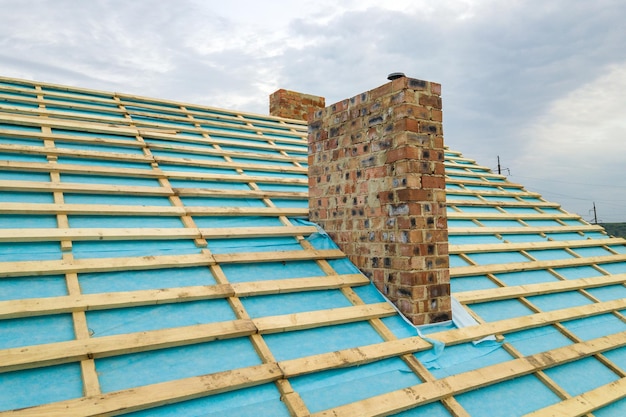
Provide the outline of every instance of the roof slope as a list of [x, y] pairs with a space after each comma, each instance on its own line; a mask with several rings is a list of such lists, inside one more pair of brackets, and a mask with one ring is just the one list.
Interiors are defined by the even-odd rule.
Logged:
[[626, 407], [626, 287], [626, 241], [608, 237], [599, 226], [594, 226], [451, 150], [446, 155], [452, 290], [460, 304], [455, 313], [456, 323], [417, 330], [405, 322], [321, 231], [307, 221], [306, 126], [296, 121], [131, 96], [0, 78], [0, 415], [269, 415], [413, 415], [446, 416], [577, 415], [614, 416]]

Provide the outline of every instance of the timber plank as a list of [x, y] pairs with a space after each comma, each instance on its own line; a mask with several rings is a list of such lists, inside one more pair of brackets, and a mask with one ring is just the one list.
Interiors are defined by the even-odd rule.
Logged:
[[161, 196], [169, 196], [174, 194], [172, 190], [163, 187], [107, 185], [99, 184], [65, 183], [57, 183], [30, 181], [20, 181], [0, 180], [0, 190], [9, 191], [48, 192], [52, 192], [56, 191], [73, 193], [94, 194], [127, 194], [131, 195], [135, 194]]
[[480, 265], [459, 267], [450, 268], [450, 273], [451, 277], [460, 277], [511, 272], [516, 272], [543, 269], [565, 267], [581, 266], [598, 264], [624, 262], [626, 261], [626, 254], [602, 256], [579, 258], [574, 258], [554, 260], [519, 262], [503, 264]]
[[154, 159], [159, 163], [188, 166], [193, 166], [214, 168], [237, 169], [272, 172], [280, 172], [306, 174], [307, 172], [307, 168], [292, 166], [282, 166], [258, 164], [253, 163], [210, 161], [197, 159], [193, 159], [181, 157], [159, 156], [154, 156]]
[[0, 413], [0, 416], [43, 417], [67, 417], [69, 409], [74, 415], [87, 416], [112, 416], [202, 397], [254, 386], [278, 380], [283, 376], [275, 363], [270, 363], [250, 367], [176, 380], [93, 396]]
[[516, 286], [503, 287], [454, 293], [454, 297], [460, 302], [464, 304], [469, 304], [507, 299], [560, 292], [599, 287], [626, 283], [626, 274], [614, 274], [616, 275], [602, 276], [591, 278], [587, 278], [531, 284]]
[[388, 303], [373, 304], [331, 309], [309, 312], [289, 314], [280, 316], [266, 317], [251, 319], [261, 334], [265, 334], [307, 329], [312, 328], [346, 323], [384, 317], [396, 314], [395, 309]]
[[73, 241], [106, 240], [157, 240], [196, 239], [200, 238], [211, 239], [243, 238], [262, 237], [310, 235], [318, 231], [315, 226], [283, 226], [281, 227], [246, 227], [224, 228], [66, 228], [35, 228], [13, 229], [0, 229], [0, 242], [28, 242], [69, 240]]
[[335, 289], [345, 287], [369, 285], [370, 281], [364, 275], [358, 274], [349, 274], [347, 275], [338, 275], [315, 277], [295, 278], [278, 280], [235, 283], [230, 284], [234, 290], [237, 297], [243, 297], [304, 291]]
[[626, 244], [626, 239], [620, 238], [608, 238], [606, 239], [591, 239], [579, 240], [557, 241], [527, 242], [513, 242], [490, 244], [449, 245], [449, 253], [454, 254], [464, 253], [467, 254], [488, 252], [486, 253], [531, 250], [536, 250], [562, 248], [600, 247], [607, 245], [622, 245]]
[[591, 231], [604, 231], [603, 227], [599, 225], [581, 225], [579, 226], [560, 226], [532, 227], [528, 226], [512, 227], [449, 227], [449, 235], [471, 235], [494, 234], [499, 234], [503, 235], [510, 234], [529, 234], [552, 233], [590, 232]]

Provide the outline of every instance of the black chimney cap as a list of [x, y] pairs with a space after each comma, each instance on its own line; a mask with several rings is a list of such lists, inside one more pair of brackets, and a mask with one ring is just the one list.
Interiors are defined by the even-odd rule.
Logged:
[[395, 72], [390, 74], [389, 74], [387, 78], [389, 80], [394, 80], [400, 78], [405, 77], [405, 74], [401, 72]]

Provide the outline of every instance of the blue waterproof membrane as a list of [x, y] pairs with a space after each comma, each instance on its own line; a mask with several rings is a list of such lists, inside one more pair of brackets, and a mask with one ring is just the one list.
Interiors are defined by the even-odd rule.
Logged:
[[231, 145], [224, 145], [219, 147], [224, 151], [233, 152], [249, 153], [253, 153], [267, 155], [282, 156], [279, 151], [272, 149], [266, 149], [256, 148], [252, 149], [248, 148], [235, 146]]
[[73, 327], [73, 323], [71, 314], [59, 314], [55, 315], [27, 317], [12, 319], [0, 320], [0, 349], [5, 349], [33, 345], [37, 345], [72, 340], [75, 338]]
[[303, 179], [308, 180], [307, 175], [302, 173], [295, 173], [275, 172], [257, 171], [246, 169], [246, 174], [252, 176], [273, 177], [282, 178], [286, 178]]
[[112, 292], [145, 290], [167, 288], [173, 288], [190, 286], [215, 285], [216, 282], [208, 267], [202, 266], [197, 267], [162, 269], [150, 270], [106, 272], [79, 274], [78, 277], [82, 293], [88, 294]]
[[74, 96], [78, 98], [84, 97], [85, 98], [91, 98], [93, 97], [98, 98], [102, 98], [110, 100], [111, 99], [111, 95], [105, 93], [101, 93], [90, 91], [91, 92], [78, 91], [68, 88], [56, 88], [49, 86], [42, 86], [42, 91], [44, 92], [69, 94]]
[[397, 414], [393, 414], [394, 417], [451, 417], [451, 414], [447, 410], [444, 405], [440, 402], [434, 402], [426, 405], [420, 406]]
[[577, 267], [572, 267], [554, 268], [555, 272], [567, 279], [575, 279], [584, 278], [595, 277], [603, 275], [591, 266], [579, 266]]
[[570, 254], [564, 249], [546, 249], [544, 250], [528, 250], [527, 253], [533, 257], [538, 260], [548, 260], [569, 259], [574, 258], [574, 256]]
[[496, 277], [508, 286], [515, 286], [558, 281], [558, 278], [553, 275], [546, 270], [528, 270], [528, 271], [501, 273], [497, 273]]
[[157, 408], [126, 414], [129, 417], [150, 417], [154, 416], [165, 417], [194, 416], [211, 417], [235, 416], [288, 417], [291, 415], [285, 405], [280, 399], [281, 395], [275, 384], [269, 383], [262, 385], [238, 390], [173, 404], [162, 405]]
[[475, 253], [467, 254], [468, 258], [472, 259], [475, 262], [480, 265], [499, 264], [503, 264], [521, 262], [529, 262], [529, 259], [520, 253], [518, 252], [493, 252], [489, 253]]
[[309, 208], [308, 200], [304, 199], [281, 199], [273, 198], [272, 201], [278, 208]]
[[144, 241], [140, 240], [128, 241], [77, 241], [73, 242], [73, 251], [74, 257], [78, 259], [91, 258], [126, 257], [169, 255], [196, 254], [200, 253], [200, 249], [196, 247], [193, 240], [166, 240]]
[[27, 181], [46, 182], [50, 182], [50, 174], [43, 172], [35, 172], [13, 171], [0, 171], [0, 180], [21, 181]]
[[608, 359], [614, 363], [619, 367], [623, 369], [626, 368], [626, 347], [621, 347], [619, 348], [610, 350], [603, 353]]
[[0, 262], [30, 261], [33, 260], [57, 260], [62, 258], [60, 246], [58, 242], [0, 242]]
[[83, 115], [88, 117], [93, 116], [101, 117], [103, 116], [109, 118], [116, 118], [121, 120], [125, 120], [124, 116], [123, 114], [107, 112], [99, 112], [94, 110], [90, 110], [71, 108], [67, 108], [63, 107], [46, 105], [46, 110], [61, 112], [66, 113]]
[[506, 234], [502, 233], [503, 239], [509, 242], [516, 243], [527, 242], [531, 242], [546, 241], [547, 239], [538, 234]]
[[555, 349], [572, 344], [573, 342], [557, 329], [553, 326], [544, 326], [506, 334], [506, 341], [521, 353], [527, 356]]
[[208, 216], [204, 217], [194, 216], [195, 224], [200, 228], [218, 228], [222, 227], [226, 228], [231, 227], [285, 227], [280, 221], [278, 217], [252, 216]]
[[7, 160], [19, 162], [47, 162], [47, 159], [45, 155], [31, 154], [22, 154], [16, 153], [0, 152], [0, 160]]
[[0, 411], [24, 408], [82, 397], [83, 391], [80, 364], [74, 363], [17, 371], [0, 374]]
[[241, 301], [251, 318], [257, 318], [267, 316], [292, 314], [302, 312], [322, 310], [352, 306], [351, 302], [345, 297], [341, 291], [337, 289], [332, 290], [314, 291], [307, 291], [292, 293], [264, 295], [242, 298]]
[[458, 255], [452, 254], [449, 257], [450, 267], [459, 267], [466, 266], [470, 265], [470, 264]]
[[594, 389], [619, 379], [617, 375], [596, 359], [592, 357], [579, 359], [574, 362], [547, 369], [544, 372], [569, 394], [575, 396]]
[[626, 245], [612, 245], [614, 246], [609, 246], [612, 250], [620, 254], [626, 254]]
[[308, 186], [306, 185], [277, 184], [263, 183], [257, 183], [260, 190], [265, 191], [297, 192], [304, 193], [308, 193]]
[[622, 298], [626, 298], [626, 287], [623, 285], [612, 285], [595, 288], [590, 288], [585, 291], [589, 292], [593, 296], [597, 298], [602, 302], [615, 300]]
[[241, 264], [227, 264], [221, 265], [222, 270], [230, 282], [246, 282], [263, 281], [269, 279], [277, 280], [282, 279], [297, 278], [317, 276], [323, 276], [327, 275], [319, 268], [315, 261], [290, 261], [286, 262], [276, 262]]
[[41, 128], [36, 126], [26, 126], [16, 125], [4, 123], [0, 123], [0, 129], [13, 130], [32, 132], [37, 133], [35, 134], [41, 133]]
[[68, 183], [97, 184], [106, 184], [132, 186], [146, 186], [159, 187], [160, 185], [156, 178], [140, 178], [126, 177], [104, 176], [89, 175], [69, 174], [61, 173], [61, 181]]
[[302, 250], [302, 248], [296, 239], [290, 236], [283, 237], [248, 238], [230, 239], [212, 239], [208, 241], [208, 249], [215, 254], [250, 252], [274, 252], [279, 251]]
[[150, 196], [128, 195], [114, 195], [80, 194], [64, 193], [64, 201], [68, 204], [103, 204], [104, 201], [107, 205], [157, 206], [172, 206], [168, 198], [164, 196]]
[[191, 172], [209, 174], [232, 175], [238, 175], [237, 171], [234, 169], [217, 168], [197, 166], [187, 165], [179, 165], [173, 164], [159, 163], [159, 168], [164, 171], [169, 172]]
[[446, 346], [438, 357], [434, 361], [424, 362], [424, 365], [429, 368], [432, 374], [438, 379], [453, 375], [470, 371], [503, 362], [508, 361], [514, 358], [502, 348], [500, 343], [492, 341], [485, 341], [475, 345], [472, 343], [467, 343], [451, 346]]
[[301, 396], [308, 408], [312, 413], [350, 403], [415, 385], [421, 382], [402, 360], [397, 357], [355, 367], [326, 371], [289, 379], [293, 387]]
[[118, 103], [112, 101], [109, 103], [105, 103], [85, 100], [77, 99], [71, 99], [63, 97], [48, 96], [44, 96], [44, 97], [48, 103], [55, 103], [62, 104], [66, 103], [73, 104], [82, 104], [94, 107], [119, 111]]
[[612, 314], [601, 314], [603, 315], [592, 316], [565, 322], [562, 323], [567, 329], [571, 331], [577, 336], [584, 340], [588, 340], [624, 331], [626, 330], [626, 324]]
[[588, 231], [584, 233], [585, 237], [591, 239], [607, 239], [609, 236], [605, 234], [604, 233], [591, 231], [591, 232]]
[[121, 154], [134, 155], [143, 155], [142, 149], [138, 148], [121, 146], [115, 146], [108, 144], [99, 145], [99, 144], [86, 143], [66, 142], [54, 141], [57, 148], [76, 150], [88, 151], [105, 152], [112, 152]]
[[[185, 206], [196, 206], [219, 207], [267, 207], [262, 201], [261, 199], [227, 198], [213, 197], [198, 197], [186, 196], [181, 198]], [[306, 202], [307, 206], [308, 208], [308, 202]]]
[[598, 264], [601, 268], [612, 274], [619, 274], [626, 273], [626, 262], [621, 261], [623, 262], [608, 263]]
[[471, 245], [482, 244], [499, 243], [503, 243], [503, 240], [499, 239], [495, 236], [491, 235], [459, 235], [449, 234], [449, 244], [454, 245]]
[[[494, 207], [474, 206], [469, 206], [457, 205], [456, 207], [464, 212], [486, 213], [499, 213], [501, 212]], [[447, 209], [448, 213], [452, 213], [455, 211], [450, 208]]]
[[613, 417], [621, 415], [626, 408], [626, 398], [613, 402], [608, 406], [593, 411], [593, 415], [597, 417]]
[[468, 277], [451, 278], [451, 290], [452, 294], [467, 291], [471, 291], [485, 289], [497, 288], [499, 286], [496, 284], [486, 276], [472, 276]]
[[578, 240], [582, 240], [586, 239], [586, 236], [583, 236], [577, 233], [546, 233], [547, 238], [556, 241]]
[[2, 191], [0, 194], [0, 202], [11, 202], [34, 203], [53, 203], [54, 201], [52, 193], [23, 192], [18, 192]]
[[232, 157], [233, 163], [241, 163], [255, 165], [259, 165], [277, 167], [292, 168], [295, 166], [291, 162], [287, 162], [270, 160], [263, 160], [247, 159], [239, 157]]
[[269, 334], [263, 337], [275, 358], [279, 361], [287, 360], [367, 345], [384, 342], [383, 340], [367, 321], [357, 322], [323, 327], [311, 329]]
[[118, 161], [106, 160], [101, 160], [82, 158], [67, 157], [63, 156], [58, 156], [58, 163], [61, 164], [86, 165], [93, 166], [97, 166], [119, 168], [127, 168], [140, 169], [151, 170], [152, 168], [149, 161], [143, 162]]
[[216, 162], [225, 162], [224, 158], [220, 156], [204, 154], [196, 154], [185, 152], [180, 152], [172, 150], [168, 150], [152, 149], [151, 152], [155, 157], [166, 157], [183, 158], [187, 158], [195, 161]]
[[9, 229], [20, 228], [56, 228], [57, 226], [56, 215], [22, 215], [4, 214], [0, 216], [0, 229], [11, 228]]
[[594, 302], [577, 291], [566, 291], [568, 292], [563, 292], [548, 294], [527, 297], [527, 299], [541, 310], [544, 311], [549, 311], [591, 304]]
[[[241, 183], [237, 182], [213, 181], [180, 180], [176, 179], [170, 179], [170, 185], [174, 188], [199, 188], [212, 189], [235, 190], [250, 190], [250, 187], [246, 184], [242, 182]], [[244, 180], [242, 177], [242, 181]]]
[[463, 227], [473, 227], [475, 228], [480, 227], [477, 224], [470, 220], [456, 219], [448, 219], [448, 227], [450, 228]]
[[515, 220], [495, 220], [479, 219], [480, 222], [486, 227], [522, 227], [523, 225], [519, 222]]
[[137, 142], [136, 137], [132, 136], [119, 135], [108, 133], [104, 133], [100, 132], [96, 133], [91, 132], [87, 132], [80, 130], [69, 130], [56, 128], [52, 128], [52, 133], [54, 134], [65, 135], [78, 136], [90, 138], [116, 139], [119, 140], [127, 140], [133, 142]]
[[225, 299], [214, 299], [212, 300], [193, 301], [187, 302], [144, 306], [105, 310], [87, 311], [86, 315], [89, 328], [92, 332], [92, 337], [98, 337], [179, 327], [233, 320], [237, 318]]
[[457, 400], [466, 411], [474, 417], [509, 417], [520, 416], [556, 403], [562, 400], [537, 378], [533, 375], [528, 375], [509, 380], [455, 396]]
[[4, 137], [0, 137], [0, 143], [5, 144], [23, 145], [28, 146], [32, 146], [43, 147], [44, 145], [43, 140], [36, 138], [24, 138]]
[[505, 300], [473, 304], [468, 306], [483, 319], [488, 322], [493, 322], [506, 319], [525, 316], [533, 314], [533, 311], [532, 311], [519, 301], [515, 299]]
[[178, 347], [96, 359], [96, 368], [103, 393], [162, 382], [253, 366], [261, 364], [260, 360], [248, 338], [236, 338]]
[[55, 276], [34, 277], [4, 278], [0, 279], [0, 301], [23, 299], [30, 298], [51, 297], [67, 295], [67, 289], [65, 277], [61, 275], [53, 275]]
[[147, 228], [181, 228], [185, 227], [180, 217], [158, 216], [105, 216], [83, 215], [68, 215], [70, 227], [79, 228]]
[[572, 219], [562, 219], [561, 221], [567, 225], [568, 226], [584, 226], [584, 222], [578, 220]]
[[584, 257], [603, 256], [613, 255], [612, 254], [612, 253], [601, 247], [586, 247], [582, 248], [576, 248], [572, 249], [574, 252]]
[[520, 202], [514, 197], [508, 197], [504, 195], [500, 196], [488, 195], [486, 195], [482, 197], [487, 201], [502, 202], [504, 203], [509, 202]]

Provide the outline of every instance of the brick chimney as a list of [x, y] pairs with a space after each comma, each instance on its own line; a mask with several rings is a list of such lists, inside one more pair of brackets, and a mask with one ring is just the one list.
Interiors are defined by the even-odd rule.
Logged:
[[325, 107], [325, 101], [324, 97], [315, 96], [282, 89], [280, 89], [270, 95], [269, 103], [270, 109], [270, 115], [294, 119], [307, 121], [309, 116], [316, 111]]
[[[372, 90], [323, 108], [323, 98], [321, 107], [309, 115], [309, 213], [311, 221], [318, 223], [350, 258], [398, 308], [409, 320], [418, 325], [450, 320], [451, 313], [447, 221], [446, 215], [441, 93], [440, 84], [405, 77], [401, 74], [391, 74], [392, 81]], [[271, 103], [276, 103], [270, 114], [296, 118], [296, 113], [303, 114], [304, 102], [309, 96], [280, 89], [272, 95]], [[285, 112], [281, 111], [279, 103], [286, 103]]]

